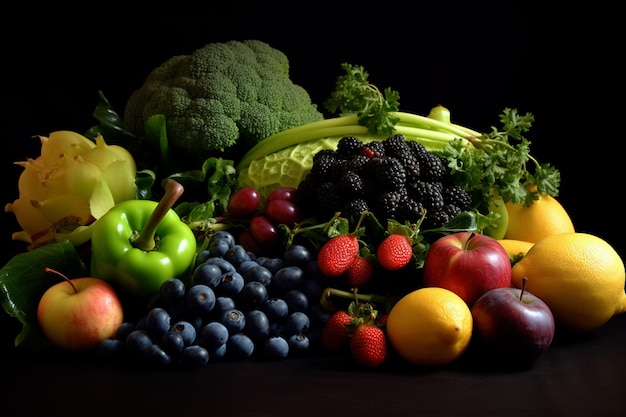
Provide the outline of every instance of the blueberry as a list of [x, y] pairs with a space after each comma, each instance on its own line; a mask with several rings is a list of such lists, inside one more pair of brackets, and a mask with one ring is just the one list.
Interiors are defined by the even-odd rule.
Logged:
[[309, 329], [310, 325], [310, 320], [307, 314], [297, 311], [290, 314], [287, 318], [285, 324], [285, 335], [290, 336], [296, 334], [305, 333]]
[[163, 282], [160, 287], [160, 291], [159, 296], [162, 303], [166, 305], [172, 305], [184, 299], [186, 289], [185, 285], [183, 281], [177, 278], [172, 278]]
[[242, 309], [247, 311], [260, 308], [260, 307], [265, 301], [268, 297], [268, 292], [266, 287], [261, 283], [257, 281], [251, 281], [246, 283], [240, 293], [238, 294], [237, 299], [238, 304]]
[[246, 282], [256, 281], [261, 283], [267, 287], [271, 284], [273, 274], [268, 268], [262, 265], [257, 264], [257, 265], [250, 268], [246, 270], [243, 274]]
[[287, 303], [284, 299], [280, 298], [273, 297], [266, 300], [263, 304], [261, 308], [266, 314], [271, 322], [281, 322], [288, 316], [289, 312], [289, 308]]
[[135, 330], [130, 333], [126, 339], [125, 344], [125, 348], [127, 352], [134, 356], [142, 356], [144, 351], [151, 345], [153, 344], [153, 342], [146, 330]]
[[242, 360], [251, 357], [254, 351], [254, 343], [250, 337], [242, 333], [237, 333], [230, 336], [227, 342], [227, 346], [226, 351], [227, 355], [232, 359], [237, 360]]
[[268, 269], [274, 274], [279, 270], [285, 266], [283, 259], [274, 257], [275, 258], [270, 258], [264, 257], [266, 258], [257, 258], [257, 262]]
[[262, 342], [269, 336], [270, 330], [270, 321], [264, 312], [260, 310], [251, 310], [246, 313], [245, 328], [244, 326], [243, 332], [251, 338], [253, 342], [258, 343]]
[[222, 275], [220, 283], [216, 289], [220, 294], [232, 297], [236, 296], [243, 288], [245, 282], [242, 276], [238, 272], [235, 271], [231, 272], [227, 272]]
[[171, 359], [170, 355], [165, 352], [158, 344], [152, 344], [148, 346], [144, 352], [144, 359], [148, 364], [155, 365], [161, 367], [166, 367], [171, 363]]
[[273, 288], [280, 293], [283, 294], [290, 290], [295, 289], [299, 289], [302, 284], [304, 280], [304, 276], [303, 269], [297, 266], [285, 266], [277, 271], [273, 276], [272, 281]]
[[302, 245], [295, 244], [288, 247], [285, 251], [283, 257], [284, 262], [285, 266], [298, 266], [304, 268], [313, 258], [313, 257], [309, 249]]
[[197, 255], [195, 261], [195, 266], [197, 266], [203, 263], [211, 256], [212, 256], [209, 250], [207, 249], [202, 249]]
[[295, 311], [305, 312], [309, 309], [309, 300], [306, 294], [299, 290], [294, 289], [289, 291], [284, 295], [284, 299], [288, 306], [290, 312], [297, 312]]
[[217, 360], [222, 359], [226, 356], [227, 348], [227, 344], [225, 343], [215, 348], [210, 349], [206, 349], [209, 351], [209, 355], [212, 361], [216, 361]]
[[127, 337], [132, 331], [136, 330], [136, 327], [134, 323], [128, 322], [123, 322], [117, 329], [115, 334], [115, 338], [120, 340], [125, 341]]
[[180, 363], [184, 366], [190, 368], [198, 368], [205, 365], [209, 362], [209, 354], [208, 350], [203, 347], [199, 345], [192, 345], [184, 348], [180, 356]]
[[212, 312], [212, 317], [221, 318], [222, 314], [228, 310], [235, 309], [236, 305], [235, 301], [232, 297], [224, 296], [218, 296], [216, 299], [216, 303]]
[[185, 346], [189, 346], [193, 344], [196, 339], [196, 328], [188, 321], [181, 320], [173, 324], [170, 329], [170, 332], [172, 332], [180, 334], [183, 340]]
[[237, 271], [241, 274], [246, 278], [246, 275], [250, 268], [254, 267], [259, 266], [258, 262], [255, 260], [247, 260], [240, 263], [237, 267]]
[[216, 240], [211, 240], [208, 246], [208, 250], [211, 256], [217, 256], [221, 257], [225, 255], [231, 248], [229, 242], [222, 240], [218, 239]]
[[230, 232], [226, 230], [219, 230], [221, 231], [217, 231], [211, 235], [210, 242], [223, 241], [225, 241], [231, 246], [235, 245], [235, 239], [234, 235]]
[[202, 284], [195, 284], [188, 289], [185, 298], [185, 304], [188, 310], [192, 313], [201, 316], [206, 316], [211, 312], [215, 305], [216, 301], [216, 296], [213, 290], [209, 286]]
[[210, 350], [216, 349], [223, 345], [227, 342], [229, 336], [229, 332], [227, 327], [223, 324], [217, 321], [213, 321], [206, 324], [201, 331], [200, 336], [200, 344]]
[[270, 361], [274, 361], [283, 359], [287, 357], [289, 352], [289, 345], [286, 339], [280, 336], [269, 337], [264, 343], [262, 353], [264, 359]]
[[124, 341], [116, 338], [107, 338], [100, 342], [98, 348], [98, 352], [101, 357], [108, 359], [114, 359], [116, 360], [122, 356], [125, 348], [125, 344]]
[[194, 284], [201, 284], [206, 285], [213, 289], [217, 287], [220, 283], [223, 272], [218, 264], [214, 263], [205, 262], [194, 269], [192, 276], [192, 280]]
[[245, 248], [241, 245], [238, 244], [231, 247], [223, 256], [224, 259], [228, 261], [236, 267], [238, 267], [242, 262], [250, 260], [248, 253]]
[[209, 258], [203, 263], [208, 264], [214, 264], [218, 266], [221, 270], [222, 274], [228, 272], [235, 272], [236, 270], [235, 266], [226, 260], [221, 257], [215, 256]]
[[301, 333], [297, 334], [294, 334], [289, 337], [288, 342], [290, 348], [290, 352], [291, 352], [295, 355], [299, 355], [304, 354], [308, 352], [310, 348], [310, 342], [309, 338], [305, 335]]
[[237, 309], [231, 309], [224, 312], [220, 318], [220, 322], [228, 329], [229, 335], [232, 335], [243, 330], [245, 326], [245, 316], [243, 312]]
[[170, 355], [173, 356], [179, 355], [185, 347], [185, 342], [181, 333], [177, 332], [169, 331], [163, 335], [159, 344], [164, 351]]
[[145, 323], [146, 329], [150, 337], [156, 340], [161, 338], [163, 334], [169, 330], [171, 323], [171, 317], [169, 313], [164, 308], [158, 307], [154, 307], [149, 311], [145, 317], [146, 321]]

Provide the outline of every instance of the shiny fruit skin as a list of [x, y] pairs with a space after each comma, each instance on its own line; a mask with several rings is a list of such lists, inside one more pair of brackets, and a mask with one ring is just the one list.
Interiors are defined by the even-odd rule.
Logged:
[[231, 216], [245, 218], [254, 215], [258, 209], [261, 201], [261, 197], [257, 190], [252, 187], [244, 187], [235, 191], [230, 197], [228, 203], [227, 211]]

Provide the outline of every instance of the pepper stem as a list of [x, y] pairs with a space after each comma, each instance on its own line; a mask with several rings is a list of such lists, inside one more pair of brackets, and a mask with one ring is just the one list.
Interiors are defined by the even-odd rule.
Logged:
[[165, 193], [160, 200], [144, 226], [142, 231], [136, 236], [132, 243], [134, 247], [146, 251], [150, 251], [154, 249], [156, 245], [155, 240], [155, 235], [159, 225], [167, 213], [173, 206], [183, 192], [184, 190], [183, 186], [175, 180], [169, 179], [164, 182]]

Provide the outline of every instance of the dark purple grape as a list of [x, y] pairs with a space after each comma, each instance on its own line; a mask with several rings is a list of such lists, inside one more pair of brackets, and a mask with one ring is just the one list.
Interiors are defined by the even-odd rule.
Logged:
[[303, 213], [297, 205], [287, 200], [272, 200], [265, 205], [265, 214], [270, 221], [276, 225], [283, 224], [291, 228], [296, 223], [302, 221], [303, 217]]
[[291, 202], [297, 204], [298, 202], [298, 190], [295, 188], [286, 186], [284, 187], [279, 187], [274, 189], [267, 195], [266, 200], [266, 204], [272, 201], [277, 200], [283, 200]]
[[263, 215], [254, 215], [249, 223], [249, 230], [254, 240], [264, 249], [271, 249], [275, 248], [280, 244], [281, 234], [276, 225], [267, 217]]
[[242, 187], [231, 194], [227, 207], [227, 212], [231, 215], [237, 217], [244, 218], [252, 216], [257, 210], [261, 201], [260, 195], [256, 189], [252, 187]]

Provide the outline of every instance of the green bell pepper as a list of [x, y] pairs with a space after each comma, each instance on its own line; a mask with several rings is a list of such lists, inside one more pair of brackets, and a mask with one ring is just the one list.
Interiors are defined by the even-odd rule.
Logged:
[[162, 283], [171, 278], [178, 277], [187, 271], [194, 259], [197, 247], [194, 233], [171, 208], [183, 190], [181, 184], [169, 179], [165, 184], [166, 193], [159, 202], [147, 200], [129, 200], [119, 203], [95, 222], [91, 239], [92, 247], [90, 272], [92, 276], [104, 279], [118, 285], [132, 295], [146, 297], [158, 294]]

